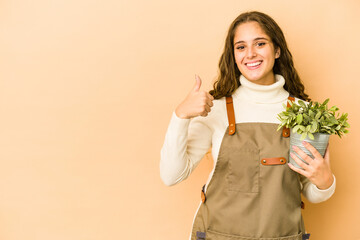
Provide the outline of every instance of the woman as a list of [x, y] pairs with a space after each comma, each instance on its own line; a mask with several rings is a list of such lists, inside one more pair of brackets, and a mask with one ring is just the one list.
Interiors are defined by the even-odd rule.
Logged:
[[201, 80], [197, 75], [195, 86], [185, 99], [176, 109], [172, 116], [161, 153], [160, 171], [162, 179], [166, 185], [173, 185], [187, 178], [211, 147], [214, 161], [214, 168], [203, 190], [203, 198], [194, 220], [191, 239], [232, 239], [253, 240], [257, 239], [288, 240], [308, 239], [310, 235], [305, 233], [301, 212], [301, 193], [311, 202], [321, 202], [331, 197], [335, 189], [335, 178], [330, 168], [328, 148], [323, 158], [309, 143], [303, 142], [304, 146], [316, 157], [312, 158], [298, 148], [294, 149], [308, 164], [303, 163], [298, 157], [292, 156], [303, 170], [286, 163], [289, 152], [289, 139], [285, 131], [276, 131], [278, 125], [277, 114], [283, 110], [283, 106], [293, 95], [297, 99], [309, 100], [295, 68], [282, 31], [273, 19], [267, 15], [259, 12], [248, 12], [240, 15], [234, 20], [229, 29], [224, 50], [219, 63], [219, 75], [213, 89], [208, 93], [200, 90]]

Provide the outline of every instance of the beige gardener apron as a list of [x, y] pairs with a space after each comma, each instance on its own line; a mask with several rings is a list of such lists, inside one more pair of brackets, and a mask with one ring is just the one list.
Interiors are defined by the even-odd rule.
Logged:
[[226, 98], [229, 126], [224, 135], [213, 175], [206, 189], [206, 195], [203, 187], [202, 198], [203, 202], [200, 207], [195, 218], [191, 238], [193, 240], [303, 240], [309, 237], [305, 232], [301, 211], [301, 192], [298, 174], [290, 169], [286, 164], [289, 153], [289, 128], [282, 131], [277, 131], [278, 124], [270, 123], [241, 123], [235, 124], [234, 111], [231, 97]]

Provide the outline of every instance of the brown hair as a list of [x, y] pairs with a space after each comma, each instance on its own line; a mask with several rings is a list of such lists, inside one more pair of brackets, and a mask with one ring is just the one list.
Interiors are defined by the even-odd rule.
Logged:
[[210, 93], [216, 100], [225, 96], [231, 96], [234, 91], [240, 86], [239, 78], [241, 74], [236, 64], [234, 56], [234, 39], [236, 27], [242, 23], [253, 21], [257, 22], [263, 30], [272, 40], [275, 49], [280, 48], [280, 57], [276, 59], [273, 68], [274, 74], [279, 74], [283, 76], [285, 80], [284, 88], [293, 96], [305, 100], [311, 100], [304, 91], [304, 87], [296, 70], [293, 63], [292, 55], [289, 50], [283, 33], [282, 31], [275, 21], [269, 16], [263, 13], [255, 11], [242, 13], [234, 20], [230, 26], [226, 37], [224, 50], [220, 58], [219, 65], [219, 74]]

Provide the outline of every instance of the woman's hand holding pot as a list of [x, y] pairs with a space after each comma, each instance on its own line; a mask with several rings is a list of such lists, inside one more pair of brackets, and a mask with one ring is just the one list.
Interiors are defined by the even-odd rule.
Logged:
[[309, 143], [303, 140], [303, 145], [310, 151], [314, 158], [312, 158], [299, 148], [293, 145], [293, 149], [305, 162], [299, 159], [295, 154], [291, 153], [292, 157], [299, 166], [303, 168], [303, 169], [298, 168], [289, 163], [289, 167], [296, 172], [305, 176], [306, 177], [321, 190], [328, 189], [332, 184], [334, 180], [332, 172], [330, 166], [330, 158], [329, 147], [327, 147], [324, 157]]
[[175, 113], [179, 118], [188, 119], [199, 116], [203, 116], [203, 117], [207, 116], [210, 111], [211, 111], [211, 107], [213, 106], [213, 102], [214, 98], [208, 92], [200, 90], [201, 84], [202, 84], [201, 80], [199, 76], [195, 75], [196, 82], [194, 87], [180, 105], [176, 108]]

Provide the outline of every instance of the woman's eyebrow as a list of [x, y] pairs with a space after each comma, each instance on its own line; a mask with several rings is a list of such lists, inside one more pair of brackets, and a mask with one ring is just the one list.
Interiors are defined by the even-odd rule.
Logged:
[[[270, 40], [264, 37], [259, 37], [254, 39], [253, 40], [253, 41], [264, 40], [268, 41]], [[235, 45], [239, 43], [243, 43], [246, 41], [241, 40], [236, 42], [233, 44]]]

